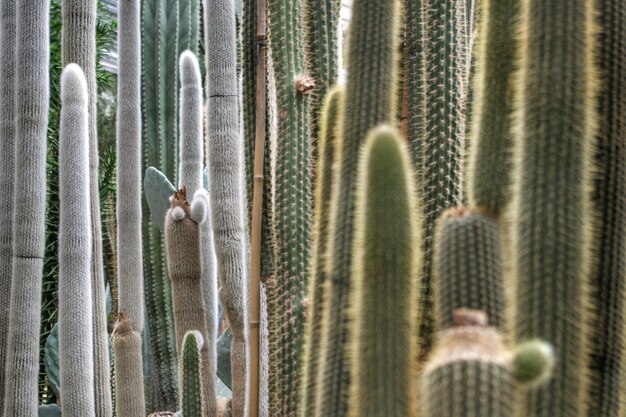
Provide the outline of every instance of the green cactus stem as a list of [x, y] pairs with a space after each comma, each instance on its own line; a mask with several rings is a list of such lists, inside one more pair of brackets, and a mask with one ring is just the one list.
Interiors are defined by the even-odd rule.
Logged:
[[435, 233], [434, 262], [434, 271], [436, 295], [435, 311], [437, 327], [443, 329], [453, 326], [453, 313], [456, 309], [463, 308], [482, 310], [490, 317], [491, 325], [502, 331], [505, 331], [505, 298], [503, 284], [503, 270], [499, 226], [496, 219], [476, 209], [456, 208], [444, 212]]
[[5, 373], [4, 416], [36, 416], [38, 411], [39, 338], [40, 332], [42, 277], [45, 236], [46, 162], [49, 97], [49, 18], [50, 4], [49, 0], [34, 2], [26, 0], [17, 0], [16, 5], [15, 114], [15, 160], [14, 183], [20, 186], [15, 187], [13, 196], [15, 208], [12, 225], [13, 246], [12, 257], [12, 280], [9, 316], [9, 328], [6, 359], [3, 369]]
[[522, 402], [518, 415], [542, 417], [561, 417], [581, 415], [586, 398], [587, 372], [582, 371], [587, 365], [589, 308], [588, 289], [591, 250], [590, 163], [593, 156], [592, 144], [595, 132], [594, 63], [592, 58], [594, 3], [582, 0], [549, 2], [531, 0], [524, 4], [522, 22], [522, 49], [516, 101], [515, 154], [516, 165], [512, 209], [512, 248], [516, 294], [514, 335], [517, 342], [540, 338], [552, 344], [557, 358], [552, 379], [548, 385], [531, 391]]
[[322, 346], [324, 346], [320, 377], [322, 381], [317, 410], [319, 416], [331, 415], [341, 417], [346, 416], [349, 374], [346, 352], [348, 294], [351, 274], [354, 203], [354, 194], [356, 183], [356, 169], [359, 152], [366, 135], [371, 128], [385, 122], [391, 123], [396, 117], [396, 42], [399, 25], [399, 3], [394, 0], [356, 0], [353, 5], [353, 12], [347, 52], [348, 77], [346, 86], [344, 116], [342, 123], [342, 136], [338, 151], [338, 163], [334, 176], [337, 180], [332, 189], [331, 240], [328, 248], [329, 260], [327, 267], [332, 278], [329, 282], [327, 303], [324, 309]]
[[[61, 81], [61, 107], [59, 140], [60, 192], [59, 257], [59, 351], [61, 367], [62, 414], [67, 417], [96, 417], [93, 324], [92, 274], [92, 230], [89, 181], [89, 142], [88, 87], [83, 71], [77, 64], [68, 64], [63, 71]], [[110, 385], [106, 389], [110, 398]]]
[[205, 417], [205, 413], [203, 407], [203, 390], [202, 385], [207, 381], [202, 378], [203, 372], [201, 371], [202, 365], [201, 353], [204, 343], [201, 333], [197, 331], [188, 331], [183, 338], [181, 361], [179, 374], [181, 381], [180, 380], [181, 394], [181, 407], [182, 415], [186, 417]]
[[388, 126], [380, 126], [368, 134], [359, 165], [356, 201], [355, 229], [350, 306], [349, 354], [350, 364], [349, 416], [359, 417], [376, 416], [409, 416], [416, 408], [413, 384], [417, 377], [415, 361], [417, 353], [416, 305], [414, 301], [418, 291], [419, 253], [417, 213], [409, 154], [397, 131]]

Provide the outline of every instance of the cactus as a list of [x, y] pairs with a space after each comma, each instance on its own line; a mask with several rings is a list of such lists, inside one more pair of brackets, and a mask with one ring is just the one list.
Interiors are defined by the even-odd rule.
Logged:
[[181, 397], [181, 410], [184, 417], [203, 417], [206, 415], [203, 409], [202, 386], [208, 380], [202, 378], [202, 365], [201, 352], [204, 345], [204, 341], [200, 332], [196, 331], [189, 331], [185, 335], [183, 340], [180, 369], [179, 373], [180, 377]]
[[121, 312], [112, 335], [112, 344], [114, 356], [116, 413], [116, 417], [141, 417], [146, 416], [144, 400], [144, 387], [142, 365], [142, 355], [141, 351], [142, 347], [141, 336], [139, 332], [133, 329], [133, 325], [131, 321], [124, 312]]
[[[242, 82], [242, 111], [243, 121], [242, 125], [244, 142], [244, 161], [247, 201], [252, 202], [253, 198], [253, 175], [256, 135], [256, 115], [257, 111], [256, 100], [256, 75], [259, 56], [259, 48], [258, 43], [265, 40], [257, 40], [257, 7], [256, 0], [243, 0], [243, 5], [241, 25], [240, 29], [241, 47], [241, 62]], [[252, 204], [249, 204], [247, 216], [251, 219]]]
[[466, 13], [466, 1], [446, 0], [422, 0], [423, 18], [423, 57], [425, 65], [424, 85], [423, 136], [412, 137], [414, 150], [420, 152], [416, 159], [421, 165], [416, 168], [421, 173], [419, 186], [423, 202], [422, 215], [424, 219], [423, 226], [423, 278], [419, 298], [419, 328], [420, 342], [423, 351], [427, 351], [432, 343], [433, 315], [432, 275], [433, 237], [436, 221], [445, 209], [461, 205], [462, 201], [462, 173], [464, 146], [464, 103], [466, 91], [462, 88], [466, 76], [465, 59], [467, 42], [462, 37], [462, 22], [461, 15]]
[[543, 382], [549, 374], [554, 359], [549, 345], [536, 341], [510, 352], [505, 347], [498, 332], [492, 327], [488, 327], [484, 313], [474, 310], [457, 311], [454, 313], [458, 321], [455, 326], [439, 332], [438, 341], [423, 371], [420, 381], [420, 416], [426, 417], [445, 416], [478, 417], [511, 417], [514, 413], [515, 399], [514, 390], [516, 382], [526, 386]]
[[600, 33], [597, 57], [600, 66], [603, 70], [598, 104], [599, 126], [595, 160], [598, 167], [594, 183], [593, 202], [598, 214], [594, 227], [595, 244], [594, 251], [595, 264], [591, 277], [591, 295], [594, 301], [596, 314], [590, 325], [595, 331], [591, 342], [590, 381], [586, 409], [586, 416], [598, 416], [615, 417], [623, 414], [620, 410], [626, 400], [626, 394], [623, 388], [626, 377], [623, 352], [626, 341], [624, 334], [624, 297], [626, 270], [626, 198], [626, 148], [624, 138], [626, 134], [626, 110], [622, 104], [626, 91], [626, 63], [618, 57], [626, 55], [626, 17], [622, 3], [611, 0], [598, 0]]
[[[183, 352], [183, 341], [185, 333], [191, 330], [198, 330], [208, 342], [207, 326], [203, 291], [202, 286], [202, 259], [200, 231], [200, 224], [204, 222], [207, 214], [208, 200], [206, 193], [203, 189], [199, 189], [190, 203], [187, 199], [187, 192], [185, 186], [175, 193], [172, 199], [172, 207], [166, 216], [165, 235], [169, 274], [171, 281], [177, 348], [180, 363]], [[215, 363], [211, 364], [215, 354], [210, 354], [208, 343], [202, 347], [202, 363], [208, 365], [202, 367], [202, 379], [209, 382], [203, 385], [203, 408], [210, 417], [216, 416], [216, 397], [214, 385], [211, 383], [215, 377], [212, 373], [215, 368]], [[216, 346], [211, 346], [213, 352]]]
[[352, 21], [347, 53], [348, 77], [346, 87], [342, 135], [338, 151], [338, 165], [333, 177], [337, 179], [332, 191], [331, 215], [328, 274], [332, 274], [333, 279], [329, 282], [328, 295], [324, 309], [322, 344], [325, 348], [321, 364], [321, 392], [318, 396], [317, 415], [345, 416], [347, 409], [347, 398], [349, 374], [346, 353], [347, 308], [352, 248], [355, 180], [358, 155], [366, 134], [372, 127], [385, 122], [391, 123], [395, 117], [396, 59], [396, 48], [395, 43], [399, 21], [399, 3], [393, 0], [356, 0], [353, 5]]
[[372, 130], [368, 135], [359, 162], [356, 197], [352, 276], [349, 310], [350, 323], [348, 352], [350, 365], [349, 416], [410, 416], [416, 409], [413, 384], [417, 376], [417, 368], [414, 363], [417, 354], [415, 297], [418, 289], [419, 258], [415, 198], [408, 152], [397, 131], [385, 125]]
[[[423, 53], [424, 48], [422, 39], [424, 26], [423, 18], [424, 14], [423, 6], [424, 0], [404, 0], [404, 52], [405, 56], [404, 81], [405, 86], [403, 93], [406, 97], [406, 103], [408, 114], [404, 116], [409, 118], [404, 122], [408, 125], [407, 132], [407, 138], [412, 148], [412, 153], [416, 174], [420, 176], [422, 169], [421, 159], [424, 155], [422, 149], [425, 123], [424, 119], [424, 73], [426, 66]], [[424, 180], [420, 179], [417, 184]]]
[[478, 70], [475, 79], [471, 135], [472, 150], [470, 154], [468, 179], [469, 201], [472, 206], [484, 208], [497, 216], [501, 214], [510, 200], [511, 188], [511, 181], [513, 133], [512, 129], [513, 91], [513, 73], [519, 43], [515, 37], [521, 6], [519, 0], [492, 0], [483, 2], [480, 43], [477, 59]]
[[[197, 190], [204, 190], [203, 181], [203, 152], [204, 148], [202, 98], [202, 83], [198, 61], [190, 51], [185, 51], [180, 58], [181, 91], [180, 96], [180, 159], [179, 163], [180, 171], [180, 183], [185, 185], [189, 194], [194, 195]], [[205, 310], [206, 330], [204, 342], [210, 358], [202, 364], [208, 375], [215, 375], [217, 360], [216, 352], [218, 307], [216, 259], [214, 250], [213, 233], [208, 213], [205, 220], [200, 226], [201, 231], [202, 265], [202, 287]], [[205, 381], [207, 392], [215, 393], [214, 378], [210, 378]], [[213, 406], [209, 406], [209, 410], [213, 410]]]
[[96, 61], [96, 22], [97, 0], [63, 0], [62, 7], [63, 29], [62, 38], [62, 56], [63, 66], [73, 63], [78, 64], [84, 72], [87, 81], [88, 93], [88, 100], [90, 168], [89, 173], [90, 181], [92, 241], [93, 245], [91, 266], [93, 309], [93, 327], [94, 367], [96, 386], [96, 409], [98, 417], [110, 417], [112, 413], [112, 404], [110, 386], [107, 322], [105, 307], [105, 292], [102, 239], [102, 225], [100, 211], [99, 162], [97, 124], [96, 115], [97, 110]]
[[[541, 338], [552, 344], [558, 361], [550, 384], [530, 392], [522, 402], [519, 415], [562, 417], [581, 414], [586, 397], [583, 392], [588, 383], [586, 372], [581, 372], [586, 366], [588, 307], [588, 280], [590, 264], [590, 167], [595, 116], [594, 93], [595, 80], [591, 49], [593, 42], [593, 3], [581, 0], [548, 2], [533, 0], [524, 5], [521, 68], [517, 89], [520, 93], [516, 100], [515, 159], [512, 241], [516, 284], [515, 341], [522, 342], [531, 338]], [[546, 41], [553, 46], [545, 49]]]
[[210, 0], [205, 3], [207, 84], [207, 111], [208, 161], [211, 196], [211, 212], [218, 266], [218, 276], [221, 287], [220, 298], [233, 333], [232, 356], [233, 397], [232, 412], [234, 417], [247, 416], [248, 390], [247, 386], [248, 364], [248, 294], [246, 280], [248, 275], [246, 208], [243, 173], [243, 145], [240, 134], [236, 50], [235, 8], [233, 0], [222, 1]]
[[69, 64], [64, 69], [61, 81], [61, 94], [62, 100], [59, 149], [60, 181], [59, 270], [59, 332], [60, 336], [59, 351], [61, 366], [62, 414], [68, 417], [95, 417], [95, 384], [92, 297], [92, 240], [89, 179], [89, 154], [88, 91], [87, 82], [81, 68], [75, 64]]
[[201, 0], [189, 0], [187, 1], [179, 2], [179, 22], [178, 45], [178, 56], [180, 56], [183, 52], [188, 50], [195, 55], [198, 53], [199, 38], [200, 32], [200, 6]]
[[498, 221], [477, 209], [456, 208], [445, 211], [440, 220], [435, 236], [434, 253], [433, 258], [436, 296], [435, 313], [438, 330], [453, 326], [453, 313], [456, 309], [463, 308], [482, 310], [490, 317], [491, 325], [502, 331], [506, 330], [505, 319], [505, 300], [503, 284], [503, 271]]
[[37, 414], [38, 398], [39, 334], [45, 229], [46, 157], [49, 98], [49, 0], [43, 0], [35, 3], [25, 0], [18, 0], [16, 4], [15, 118], [15, 184], [20, 184], [14, 191], [14, 207], [20, 209], [14, 211], [12, 231], [13, 240], [12, 263], [12, 281], [9, 320], [9, 329], [5, 367], [4, 416], [33, 416]]
[[325, 255], [329, 237], [328, 232], [330, 206], [332, 169], [336, 153], [341, 118], [340, 113], [344, 91], [342, 87], [333, 87], [325, 98], [320, 120], [320, 134], [318, 144], [319, 157], [316, 176], [317, 181], [315, 192], [312, 255], [309, 283], [309, 312], [307, 321], [304, 350], [301, 402], [299, 408], [300, 415], [304, 417], [315, 415], [315, 396], [318, 390], [317, 385], [317, 379], [320, 359], [321, 323], [323, 312], [324, 300], [326, 296], [324, 289], [327, 279], [325, 272]]
[[[178, 151], [177, 113], [178, 103], [178, 60], [179, 46], [178, 35], [180, 31], [179, 8], [179, 0], [142, 0], [141, 34], [142, 56], [142, 119], [143, 123], [142, 158], [142, 170], [155, 166], [176, 184]], [[154, 372], [152, 385], [153, 407], [157, 411], [174, 410], [178, 405], [178, 381], [171, 293], [161, 232], [150, 217], [147, 204], [143, 204], [143, 239], [145, 243], [144, 272], [146, 310]]]
[[[0, 164], [0, 186], [7, 196], [0, 204], [0, 364], [4, 369], [8, 345], [12, 266], [12, 232], [14, 175], [15, 129], [15, 85], [16, 31], [16, 0], [7, 0], [0, 2]], [[5, 386], [4, 371], [0, 372], [0, 416], [4, 408], [4, 390]]]

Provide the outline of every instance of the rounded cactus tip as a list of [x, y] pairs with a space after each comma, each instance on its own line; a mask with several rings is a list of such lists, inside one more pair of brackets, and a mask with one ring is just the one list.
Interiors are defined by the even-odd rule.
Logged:
[[179, 61], [180, 71], [180, 78], [182, 86], [186, 85], [193, 84], [191, 85], [201, 86], [201, 77], [199, 65], [197, 58], [194, 53], [188, 50], [181, 53]]
[[516, 380], [525, 385], [535, 385], [543, 383], [549, 379], [554, 365], [554, 352], [552, 346], [548, 343], [538, 340], [532, 340], [521, 344], [516, 348], [512, 358], [511, 366], [512, 374]]
[[132, 323], [129, 318], [125, 311], [120, 311], [118, 315], [118, 319], [116, 323], [112, 334], [121, 337], [127, 336], [133, 332], [133, 328]]
[[198, 223], [202, 223], [206, 219], [208, 208], [209, 203], [207, 194], [205, 190], [201, 189], [195, 193], [191, 203], [191, 213], [190, 217]]
[[66, 65], [62, 72], [61, 81], [61, 85], [63, 102], [65, 102], [69, 99], [74, 99], [78, 98], [80, 100], [87, 101], [87, 82], [83, 71], [79, 65], [71, 62], [70, 64]]
[[183, 341], [183, 345], [185, 345], [188, 338], [193, 337], [197, 346], [197, 349], [200, 350], [202, 349], [204, 343], [204, 339], [200, 331], [196, 330], [192, 330], [187, 332], [186, 331]]
[[179, 206], [175, 206], [177, 207], [172, 208], [170, 214], [173, 220], [178, 221], [183, 220], [185, 217], [185, 212], [183, 208]]

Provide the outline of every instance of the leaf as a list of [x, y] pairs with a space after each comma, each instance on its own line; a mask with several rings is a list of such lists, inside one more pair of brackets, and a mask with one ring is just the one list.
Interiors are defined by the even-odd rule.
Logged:
[[153, 220], [157, 225], [161, 232], [164, 232], [165, 216], [171, 205], [169, 198], [175, 193], [176, 189], [163, 173], [153, 167], [149, 167], [146, 171], [144, 178], [144, 191], [149, 209]]
[[229, 326], [219, 338], [217, 344], [217, 375], [222, 382], [230, 389], [232, 389], [231, 360], [230, 353], [231, 353], [232, 337], [232, 333]]
[[46, 341], [44, 348], [44, 363], [49, 384], [58, 400], [61, 400], [60, 390], [61, 392], [60, 385], [59, 350], [58, 337], [59, 327], [57, 322], [52, 329]]
[[61, 417], [61, 408], [56, 404], [50, 404], [48, 405], [40, 405], [38, 409], [38, 417]]

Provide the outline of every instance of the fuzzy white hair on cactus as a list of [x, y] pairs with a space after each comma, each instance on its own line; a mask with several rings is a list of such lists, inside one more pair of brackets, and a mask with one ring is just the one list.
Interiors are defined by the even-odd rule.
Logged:
[[190, 218], [199, 223], [203, 223], [207, 216], [208, 206], [208, 197], [205, 190], [199, 189], [194, 195], [194, 197], [191, 203], [191, 213]]
[[182, 220], [185, 218], [185, 214], [184, 210], [180, 207], [175, 207], [171, 210], [170, 214], [173, 220], [178, 221]]
[[[197, 330], [190, 330], [185, 334], [184, 339], [185, 340], [189, 337], [193, 336], [194, 337], [195, 337], [198, 350], [199, 352], [203, 347], [204, 343], [204, 339], [201, 332]], [[185, 341], [183, 341], [183, 346], [185, 343]]]

